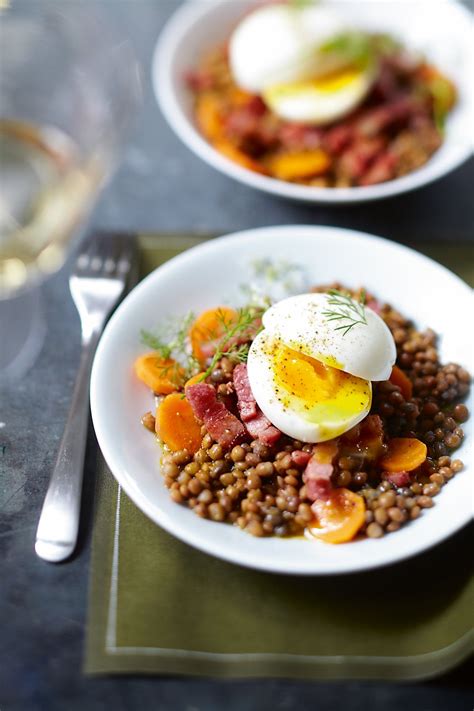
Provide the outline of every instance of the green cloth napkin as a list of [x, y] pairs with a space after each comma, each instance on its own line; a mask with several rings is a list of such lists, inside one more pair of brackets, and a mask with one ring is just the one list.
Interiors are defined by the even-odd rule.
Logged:
[[[469, 572], [470, 550], [469, 531], [464, 531], [432, 551], [396, 566], [355, 575], [315, 578], [282, 576], [249, 570], [212, 558], [178, 541], [147, 519], [124, 494], [99, 456], [85, 670], [89, 673], [133, 673], [206, 675], [228, 677], [273, 676], [316, 679], [359, 678], [415, 679], [435, 675], [459, 663], [473, 650], [472, 619], [474, 584]], [[143, 266], [146, 271], [181, 249], [201, 241], [193, 237], [167, 239], [141, 238]]]
[[[159, 235], [143, 234], [138, 237], [141, 249], [141, 272], [143, 276], [150, 272], [162, 263], [188, 248], [195, 246], [216, 235], [185, 235], [177, 234], [171, 235], [163, 234]], [[466, 281], [470, 286], [474, 286], [474, 246], [449, 243], [433, 245], [422, 245], [414, 243], [407, 243], [414, 249], [419, 251], [445, 266]]]

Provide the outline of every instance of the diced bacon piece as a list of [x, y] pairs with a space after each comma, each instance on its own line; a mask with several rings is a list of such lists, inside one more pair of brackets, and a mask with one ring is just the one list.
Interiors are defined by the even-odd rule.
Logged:
[[407, 49], [400, 49], [400, 50], [388, 56], [385, 61], [389, 64], [392, 69], [405, 78], [409, 75], [411, 75], [419, 69], [422, 65], [422, 56], [420, 53], [411, 51]]
[[297, 151], [302, 150], [313, 150], [321, 146], [322, 138], [324, 132], [319, 128], [292, 123], [284, 123], [279, 130], [279, 138], [283, 147], [288, 149]]
[[294, 450], [291, 454], [292, 461], [296, 466], [303, 467], [307, 465], [312, 455], [312, 453], [301, 450]]
[[303, 480], [305, 481], [307, 497], [312, 501], [322, 498], [327, 498], [332, 490], [332, 486], [331, 477], [334, 470], [333, 461], [337, 454], [338, 450], [338, 445], [336, 440], [322, 443], [315, 445], [314, 452], [307, 465], [303, 475]]
[[397, 93], [399, 93], [399, 84], [396, 73], [391, 65], [387, 61], [383, 61], [380, 66], [377, 78], [371, 92], [371, 96], [380, 101], [389, 101], [394, 99]]
[[359, 180], [359, 185], [366, 186], [376, 184], [390, 180], [395, 177], [395, 175], [397, 160], [394, 155], [387, 151], [379, 157], [374, 162], [363, 176]]
[[281, 437], [281, 432], [271, 424], [270, 420], [262, 413], [253, 395], [248, 377], [247, 365], [243, 363], [235, 367], [233, 373], [233, 381], [238, 400], [238, 409], [242, 420], [245, 424], [247, 430], [250, 435], [268, 445], [272, 445]]
[[407, 122], [409, 118], [420, 111], [422, 104], [417, 100], [409, 96], [402, 96], [390, 102], [378, 107], [366, 110], [358, 119], [355, 126], [356, 133], [367, 137], [376, 135], [396, 124]]
[[256, 150], [269, 147], [276, 142], [278, 136], [276, 127], [272, 121], [267, 120], [269, 116], [267, 109], [259, 97], [252, 97], [252, 99], [244, 105], [235, 107], [230, 110], [225, 121], [226, 133], [231, 140], [237, 140], [241, 144]]
[[379, 315], [383, 314], [382, 313], [382, 304], [378, 300], [374, 298], [367, 299], [366, 306], [369, 308]]
[[268, 110], [266, 105], [259, 95], [254, 95], [247, 101], [246, 105], [248, 109], [252, 113], [257, 116], [262, 116], [267, 113]]
[[403, 487], [409, 485], [411, 481], [410, 474], [404, 470], [400, 472], [388, 472], [383, 474], [383, 478], [387, 480], [391, 483], [398, 488]]
[[371, 138], [360, 138], [345, 151], [340, 158], [338, 169], [343, 177], [347, 178], [352, 181], [357, 181], [361, 178], [368, 167], [384, 149], [385, 143], [383, 139], [379, 137]]
[[186, 388], [186, 396], [191, 405], [196, 418], [203, 421], [211, 437], [225, 447], [229, 447], [245, 439], [246, 433], [245, 427], [239, 419], [228, 410], [222, 402], [218, 401], [216, 391], [210, 384], [203, 383], [197, 383]]
[[190, 71], [186, 73], [184, 78], [187, 85], [192, 91], [203, 91], [208, 90], [213, 88], [214, 84], [214, 79], [211, 73], [207, 71]]
[[254, 136], [258, 132], [259, 126], [259, 116], [253, 112], [248, 110], [247, 106], [243, 106], [232, 109], [228, 116], [226, 123], [226, 127], [229, 134], [241, 138], [246, 138]]
[[327, 131], [324, 136], [324, 146], [333, 154], [338, 155], [350, 144], [354, 136], [354, 129], [352, 125], [346, 123], [341, 125], [335, 126]]
[[247, 422], [258, 415], [258, 408], [257, 403], [253, 395], [250, 384], [247, 371], [247, 367], [245, 363], [241, 363], [234, 368], [233, 373], [233, 380], [235, 389], [238, 399], [238, 407], [241, 418], [243, 422]]
[[280, 430], [273, 426], [266, 416], [260, 411], [259, 411], [258, 415], [254, 418], [245, 423], [246, 428], [251, 437], [258, 440], [267, 445], [271, 446], [277, 442], [281, 435]]

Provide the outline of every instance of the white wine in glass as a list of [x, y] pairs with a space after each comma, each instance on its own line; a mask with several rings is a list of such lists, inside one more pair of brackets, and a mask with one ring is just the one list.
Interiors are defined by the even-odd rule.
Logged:
[[106, 21], [100, 16], [96, 5], [75, 0], [64, 3], [53, 0], [17, 0], [9, 5], [0, 6], [0, 383], [19, 376], [31, 365], [39, 349], [42, 331], [38, 284], [63, 264], [73, 239], [96, 199], [101, 187], [114, 165], [127, 128], [141, 98], [141, 90], [137, 63], [128, 41], [114, 30], [109, 17]]
[[87, 164], [77, 165], [78, 150], [73, 141], [59, 129], [48, 126], [39, 127], [29, 123], [0, 119], [0, 150], [1, 162], [0, 185], [0, 298], [6, 298], [50, 273], [56, 271], [63, 263], [70, 238], [90, 207], [105, 170], [91, 159]]

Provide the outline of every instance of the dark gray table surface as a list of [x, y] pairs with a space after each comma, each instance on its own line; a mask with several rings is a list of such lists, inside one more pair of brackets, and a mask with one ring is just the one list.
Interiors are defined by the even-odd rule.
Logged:
[[[67, 292], [68, 265], [43, 288], [48, 335], [38, 362], [20, 384], [0, 393], [0, 546], [0, 710], [35, 709], [50, 711], [146, 709], [200, 711], [225, 708], [229, 711], [272, 709], [340, 709], [355, 711], [381, 707], [387, 710], [472, 709], [471, 667], [467, 664], [432, 683], [400, 684], [358, 682], [308, 683], [269, 680], [240, 682], [186, 679], [86, 678], [81, 674], [91, 529], [91, 511], [96, 443], [91, 432], [86, 460], [85, 499], [79, 549], [71, 562], [60, 566], [47, 565], [36, 558], [32, 549], [37, 519], [64, 424], [79, 357], [79, 321]], [[177, 4], [171, 0], [105, 0], [95, 3], [131, 37], [145, 70], [146, 105], [135, 125], [122, 165], [91, 218], [93, 227], [129, 230], [227, 232], [254, 226], [287, 223], [331, 224], [362, 229], [402, 241], [436, 242], [473, 240], [472, 188], [474, 171], [473, 161], [441, 181], [409, 195], [378, 203], [343, 208], [313, 207], [280, 201], [245, 188], [213, 171], [188, 152], [166, 125], [155, 104], [148, 73], [152, 49], [163, 22]], [[447, 550], [466, 546], [466, 531]]]

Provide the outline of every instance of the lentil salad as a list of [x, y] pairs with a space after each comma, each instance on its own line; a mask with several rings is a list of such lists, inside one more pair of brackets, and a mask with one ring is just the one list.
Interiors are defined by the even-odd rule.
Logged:
[[[137, 374], [161, 399], [155, 415], [150, 412], [143, 417], [145, 427], [159, 433], [163, 446], [162, 474], [173, 501], [189, 506], [200, 517], [233, 524], [256, 536], [277, 536], [314, 535], [330, 542], [339, 542], [363, 535], [374, 539], [395, 531], [432, 506], [443, 485], [462, 469], [462, 462], [452, 456], [463, 440], [462, 424], [470, 414], [461, 401], [469, 391], [471, 375], [457, 364], [440, 364], [434, 331], [419, 332], [410, 321], [387, 304], [382, 304], [368, 293], [366, 302], [377, 310], [391, 332], [397, 348], [397, 361], [389, 380], [374, 383], [371, 412], [361, 423], [333, 441], [335, 448], [331, 458], [330, 497], [317, 497], [318, 502], [331, 500], [331, 506], [322, 510], [308, 490], [307, 467], [319, 445], [302, 442], [283, 434], [275, 440], [250, 435], [244, 421], [240, 423], [245, 433], [234, 442], [224, 446], [188, 408], [191, 385], [203, 386], [213, 399], [213, 405], [228, 410], [239, 421], [235, 374], [246, 360], [251, 342], [260, 328], [261, 310], [250, 308], [240, 313], [241, 330], [232, 332], [232, 310], [219, 309], [219, 320], [211, 323], [208, 311], [187, 325], [185, 336], [192, 346], [190, 370], [173, 362], [171, 349], [164, 353], [158, 343], [151, 369], [136, 368]], [[420, 464], [408, 471], [387, 471], [382, 462], [395, 441], [414, 440], [427, 449]], [[334, 514], [344, 535], [340, 541], [319, 535], [314, 523], [316, 517], [329, 518]], [[177, 421], [184, 423], [187, 439], [183, 440], [176, 430]], [[313, 291], [326, 292], [329, 287], [322, 286]], [[175, 413], [170, 421], [167, 412]], [[330, 286], [342, 290], [340, 284]]]
[[[375, 78], [368, 93], [364, 96], [343, 115], [321, 125], [308, 119], [292, 119], [279, 115], [274, 106], [269, 105], [265, 92], [251, 91], [238, 83], [233, 69], [229, 49], [232, 37], [225, 43], [211, 49], [201, 57], [197, 67], [190, 67], [185, 81], [193, 96], [195, 119], [202, 134], [219, 152], [246, 169], [281, 180], [309, 186], [334, 188], [372, 185], [392, 180], [412, 172], [424, 165], [443, 143], [443, 128], [445, 120], [457, 102], [457, 93], [453, 82], [428, 60], [411, 52], [391, 36], [367, 35], [370, 54], [375, 57], [376, 67]], [[344, 35], [334, 39], [340, 42]]]

